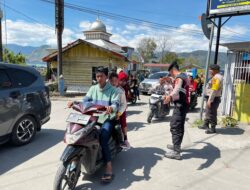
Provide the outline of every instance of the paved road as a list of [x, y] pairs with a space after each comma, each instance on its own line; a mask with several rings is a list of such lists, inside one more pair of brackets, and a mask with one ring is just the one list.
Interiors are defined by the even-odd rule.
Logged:
[[[86, 177], [78, 183], [77, 190], [117, 190], [121, 189], [138, 190], [159, 190], [166, 189], [170, 190], [181, 189], [208, 190], [212, 189], [231, 190], [250, 190], [250, 130], [246, 128], [240, 129], [220, 129], [216, 135], [205, 135], [203, 131], [190, 127], [190, 124], [197, 118], [198, 114], [194, 112], [189, 114], [186, 124], [186, 132], [183, 145], [183, 161], [169, 160], [163, 157], [166, 150], [166, 144], [171, 142], [171, 135], [169, 131], [169, 122], [170, 116], [160, 121], [155, 120], [150, 126], [146, 122], [146, 117], [148, 109], [147, 102], [149, 98], [144, 96], [139, 104], [140, 105], [128, 107], [129, 135], [129, 139], [133, 148], [126, 152], [122, 152], [114, 161], [114, 172], [116, 176], [112, 184], [103, 186], [99, 182], [102, 172], [101, 170], [95, 175]], [[53, 181], [59, 162], [59, 158], [65, 146], [62, 141], [65, 128], [65, 119], [71, 110], [64, 109], [66, 101], [53, 101], [51, 121], [44, 126], [42, 131], [37, 134], [35, 141], [28, 145], [21, 147], [13, 147], [9, 145], [0, 146], [0, 190], [48, 190], [52, 189]]]

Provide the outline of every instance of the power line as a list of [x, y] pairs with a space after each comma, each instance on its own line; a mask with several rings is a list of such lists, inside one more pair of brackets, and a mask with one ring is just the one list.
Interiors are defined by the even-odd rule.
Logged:
[[[142, 24], [145, 26], [147, 26], [153, 28], [158, 28], [163, 29], [161, 28], [168, 29], [172, 29], [177, 30], [175, 29], [182, 30], [188, 32], [192, 31], [190, 32], [196, 33], [200, 35], [203, 35], [200, 30], [184, 29], [179, 27], [163, 24], [153, 22], [135, 18], [130, 17], [116, 14], [108, 12], [88, 8], [73, 4], [69, 3], [64, 3], [64, 6], [71, 9], [96, 15], [98, 15], [98, 13], [103, 16], [109, 18], [116, 20], [125, 21], [131, 21], [134, 23], [138, 24]], [[54, 4], [54, 1], [52, 0], [40, 0], [47, 3]]]
[[[135, 24], [139, 24], [146, 27], [163, 30], [164, 29], [180, 33], [190, 33], [193, 35], [195, 35], [203, 37], [204, 35], [200, 30], [186, 29], [182, 29], [184, 28], [169, 25], [157, 23], [140, 19], [120, 15], [108, 12], [102, 11], [81, 6], [69, 3], [64, 3], [64, 6], [70, 9], [76, 10], [78, 11], [96, 15], [101, 15], [108, 18], [115, 20], [118, 20], [124, 22], [130, 22]], [[242, 39], [246, 40], [246, 38], [239, 36], [233, 36], [235, 37], [228, 36], [227, 38], [225, 34], [223, 38], [222, 36], [222, 39], [226, 39], [230, 40], [235, 39]], [[41, 1], [52, 4], [54, 4], [54, 1], [52, 0], [39, 0]]]
[[[4, 5], [4, 6], [9, 9], [12, 10], [12, 11], [17, 13], [23, 16], [37, 24], [43, 25], [44, 26], [52, 30], [56, 30], [54, 28], [44, 23], [42, 23], [39, 21], [27, 15], [22, 12], [11, 7], [5, 4], [7, 3], [4, 3]], [[2, 4], [1, 1], [0, 4]]]

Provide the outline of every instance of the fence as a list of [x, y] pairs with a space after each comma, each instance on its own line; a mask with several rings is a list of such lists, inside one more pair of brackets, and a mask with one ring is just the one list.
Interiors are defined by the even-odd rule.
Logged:
[[224, 87], [222, 99], [222, 114], [232, 116], [240, 121], [245, 122], [250, 122], [250, 52], [243, 51], [239, 51], [235, 52], [230, 51], [228, 54], [228, 61], [225, 66], [224, 83]]

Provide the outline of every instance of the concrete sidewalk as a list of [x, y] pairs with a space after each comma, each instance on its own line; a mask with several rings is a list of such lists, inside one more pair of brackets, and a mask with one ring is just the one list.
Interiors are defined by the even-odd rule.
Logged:
[[[103, 173], [103, 170], [98, 171], [95, 175], [89, 176], [84, 176], [83, 180], [79, 180], [76, 190], [118, 190], [122, 189], [135, 190], [174, 190], [178, 189], [185, 190], [189, 189], [196, 190], [250, 190], [250, 131], [247, 127], [243, 128], [227, 129], [218, 129], [218, 133], [214, 135], [206, 135], [203, 130], [190, 127], [192, 122], [199, 117], [199, 113], [189, 113], [183, 145], [183, 160], [179, 161], [165, 158], [166, 144], [171, 142], [171, 137], [169, 123], [171, 116], [167, 117], [162, 120], [153, 120], [152, 124], [147, 124], [146, 120], [148, 109], [148, 96], [142, 96], [142, 100], [137, 105], [128, 107], [128, 134], [129, 140], [133, 148], [120, 154], [114, 159], [113, 163], [115, 178], [111, 184], [107, 185], [100, 184], [100, 178]], [[51, 190], [53, 186], [54, 177], [59, 164], [59, 158], [66, 145], [62, 142], [66, 124], [65, 120], [71, 110], [65, 108], [67, 100], [58, 100], [52, 102], [52, 110], [51, 121], [44, 126], [41, 132], [37, 134], [35, 141], [28, 145], [21, 147], [14, 147], [7, 145], [0, 147], [0, 190]]]

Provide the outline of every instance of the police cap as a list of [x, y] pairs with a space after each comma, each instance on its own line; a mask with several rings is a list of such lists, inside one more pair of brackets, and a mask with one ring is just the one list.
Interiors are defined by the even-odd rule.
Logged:
[[168, 71], [170, 71], [174, 68], [178, 70], [179, 70], [179, 67], [177, 62], [175, 61], [171, 63], [168, 69]]

